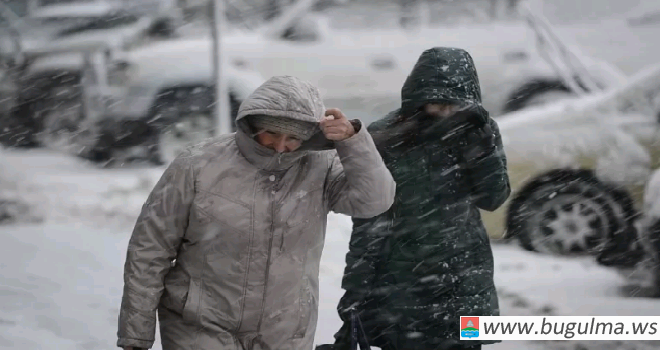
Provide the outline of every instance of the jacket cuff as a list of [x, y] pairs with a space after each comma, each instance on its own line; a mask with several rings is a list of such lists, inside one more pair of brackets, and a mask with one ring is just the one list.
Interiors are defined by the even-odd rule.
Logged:
[[354, 120], [350, 120], [350, 122], [352, 125], [355, 131], [355, 133], [357, 133], [361, 130], [362, 126], [362, 122], [358, 119], [352, 119]]
[[380, 164], [382, 161], [371, 136], [365, 127], [360, 127], [353, 136], [341, 141], [335, 141], [335, 147], [343, 165], [347, 165], [343, 162], [352, 162], [352, 161], [360, 163], [364, 166], [366, 164]]
[[154, 341], [141, 340], [137, 339], [119, 338], [117, 342], [117, 346], [121, 348], [126, 347], [134, 347], [139, 348], [150, 349], [153, 345]]

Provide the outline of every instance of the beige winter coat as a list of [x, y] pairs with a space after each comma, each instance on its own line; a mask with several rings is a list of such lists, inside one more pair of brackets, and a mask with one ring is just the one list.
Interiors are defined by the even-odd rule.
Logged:
[[237, 120], [239, 132], [212, 139], [188, 150], [173, 161], [153, 190], [143, 207], [129, 243], [124, 272], [125, 284], [119, 319], [118, 346], [152, 347], [158, 309], [163, 350], [312, 349], [317, 320], [319, 267], [325, 236], [327, 214], [331, 211], [357, 217], [374, 217], [390, 208], [395, 194], [395, 183], [382, 161], [365, 126], [349, 139], [339, 142], [329, 142], [320, 131], [297, 151], [280, 155], [258, 144], [249, 134], [245, 115], [262, 114], [319, 122], [325, 110], [316, 88], [293, 77], [274, 77], [256, 90], [241, 106]]

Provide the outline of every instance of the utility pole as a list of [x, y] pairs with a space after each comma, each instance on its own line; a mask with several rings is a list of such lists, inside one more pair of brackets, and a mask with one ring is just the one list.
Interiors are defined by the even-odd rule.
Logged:
[[227, 90], [225, 80], [222, 76], [223, 72], [222, 67], [222, 63], [223, 57], [221, 53], [222, 48], [221, 41], [222, 27], [224, 23], [224, 0], [213, 0], [213, 14], [211, 24], [211, 29], [213, 41], [212, 50], [213, 70], [215, 86], [215, 102], [213, 110], [215, 114], [215, 135], [220, 135], [230, 133], [232, 121], [229, 114], [230, 110]]

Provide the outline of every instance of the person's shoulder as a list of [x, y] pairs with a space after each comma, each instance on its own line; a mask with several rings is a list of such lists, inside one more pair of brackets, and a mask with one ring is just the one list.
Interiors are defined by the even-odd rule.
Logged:
[[391, 139], [396, 133], [392, 131], [396, 128], [396, 122], [399, 118], [400, 110], [398, 109], [389, 113], [382, 118], [370, 124], [367, 129], [373, 140], [376, 147], [381, 155], [382, 157], [386, 152], [387, 145], [391, 143]]
[[387, 114], [383, 117], [375, 121], [368, 125], [367, 129], [370, 133], [374, 133], [383, 131], [388, 129], [392, 126], [399, 115], [399, 109], [392, 111]]
[[235, 133], [208, 138], [187, 147], [180, 153], [177, 159], [180, 163], [184, 163], [192, 166], [196, 168], [202, 168], [207, 164], [230, 153], [234, 154], [237, 149], [235, 141]]

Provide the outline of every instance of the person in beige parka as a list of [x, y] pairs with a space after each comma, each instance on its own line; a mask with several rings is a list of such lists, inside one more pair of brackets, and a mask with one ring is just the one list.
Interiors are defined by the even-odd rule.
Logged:
[[126, 349], [150, 348], [154, 343], [157, 313], [160, 324], [161, 341], [164, 350], [311, 350], [317, 322], [319, 290], [319, 268], [329, 211], [361, 218], [373, 217], [387, 211], [394, 201], [395, 184], [365, 127], [357, 120], [349, 121], [338, 108], [326, 110], [317, 89], [309, 83], [290, 76], [279, 76], [269, 79], [241, 104], [236, 122], [238, 131], [232, 134], [211, 138], [186, 150], [170, 164], [144, 204], [129, 242], [124, 271], [124, 287], [120, 313], [117, 346]]

